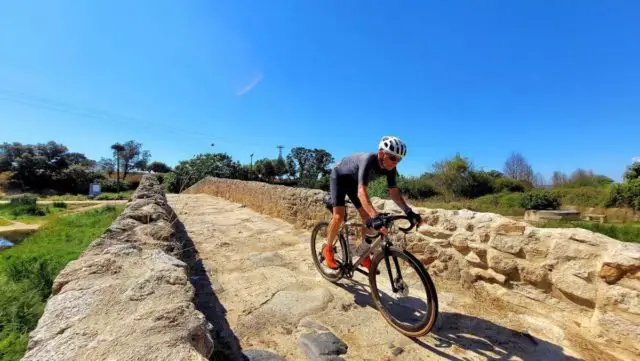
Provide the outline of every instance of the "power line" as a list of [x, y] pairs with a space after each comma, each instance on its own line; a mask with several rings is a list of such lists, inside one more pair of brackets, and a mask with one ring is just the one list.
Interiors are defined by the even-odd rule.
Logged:
[[258, 147], [263, 147], [256, 143], [243, 141], [236, 138], [214, 135], [188, 129], [168, 126], [163, 124], [136, 117], [108, 112], [99, 109], [83, 108], [73, 104], [22, 92], [5, 89], [0, 89], [0, 101], [4, 101], [28, 106], [34, 108], [44, 109], [78, 116], [86, 118], [106, 121], [129, 125], [132, 123], [141, 123], [166, 130], [190, 135], [208, 139], [214, 139], [218, 142], [223, 141], [227, 141], [234, 144], [239, 144]]

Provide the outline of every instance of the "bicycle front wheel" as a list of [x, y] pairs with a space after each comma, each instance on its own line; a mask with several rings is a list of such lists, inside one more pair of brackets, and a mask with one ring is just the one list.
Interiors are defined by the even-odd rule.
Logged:
[[436, 322], [438, 311], [437, 293], [433, 282], [421, 262], [414, 257], [411, 253], [391, 247], [387, 252], [383, 251], [378, 253], [372, 261], [369, 279], [372, 297], [377, 308], [389, 324], [404, 335], [411, 337], [417, 337], [422, 336], [430, 332]]
[[328, 267], [323, 256], [322, 251], [327, 244], [328, 228], [329, 222], [324, 221], [317, 224], [312, 231], [311, 235], [310, 246], [311, 254], [315, 267], [324, 278], [332, 282], [336, 282], [344, 276], [344, 270], [343, 266], [346, 262], [347, 256], [347, 251], [341, 233], [342, 230], [339, 231], [333, 244], [333, 253], [336, 261], [340, 267], [334, 270]]

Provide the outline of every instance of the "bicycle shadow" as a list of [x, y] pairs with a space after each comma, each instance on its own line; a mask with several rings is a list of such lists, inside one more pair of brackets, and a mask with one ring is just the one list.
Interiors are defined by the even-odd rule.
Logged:
[[[454, 353], [461, 353], [453, 347], [472, 352], [488, 360], [508, 360], [514, 357], [524, 360], [564, 360], [575, 361], [582, 360], [565, 354], [562, 347], [522, 332], [508, 328], [485, 319], [455, 312], [444, 312], [440, 311], [437, 323], [433, 330], [427, 335], [420, 338], [408, 337], [412, 341], [426, 350], [451, 361], [467, 361], [467, 357], [457, 357]], [[353, 295], [355, 303], [362, 307], [371, 307], [377, 311], [367, 285], [353, 279], [335, 284]], [[406, 306], [391, 304], [393, 317], [403, 320], [414, 317]], [[383, 295], [383, 301], [390, 302], [393, 298]], [[424, 306], [424, 301], [417, 299], [413, 299], [414, 307], [418, 301]], [[400, 310], [400, 317], [396, 312]]]
[[210, 333], [214, 341], [213, 351], [208, 360], [230, 360], [245, 361], [249, 359], [243, 353], [238, 339], [230, 327], [226, 319], [226, 315], [227, 311], [217, 297], [213, 289], [211, 281], [207, 274], [193, 242], [188, 234], [184, 225], [177, 217], [174, 222], [174, 227], [175, 233], [182, 244], [183, 250], [181, 258], [188, 266], [190, 279], [195, 291], [193, 301], [198, 311], [202, 312], [208, 321], [212, 326]]

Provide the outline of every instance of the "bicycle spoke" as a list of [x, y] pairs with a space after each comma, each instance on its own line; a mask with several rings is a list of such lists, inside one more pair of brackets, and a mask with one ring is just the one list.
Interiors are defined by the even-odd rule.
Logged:
[[[409, 259], [400, 252], [396, 251], [391, 251], [390, 257], [393, 257], [393, 266], [386, 256], [384, 262], [380, 259], [377, 265], [379, 272], [390, 277], [377, 277], [372, 275], [370, 279], [376, 283], [371, 285], [374, 298], [378, 303], [381, 311], [393, 326], [405, 332], [417, 332], [431, 326], [434, 317], [433, 306], [434, 300], [430, 298], [431, 291], [420, 276], [419, 271]], [[386, 271], [379, 268], [386, 268]]]

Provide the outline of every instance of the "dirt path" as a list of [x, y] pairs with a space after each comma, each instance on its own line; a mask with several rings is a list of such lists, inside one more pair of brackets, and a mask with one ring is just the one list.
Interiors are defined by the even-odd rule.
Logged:
[[5, 232], [19, 232], [26, 231], [24, 232], [37, 230], [40, 226], [39, 224], [29, 224], [18, 222], [19, 221], [8, 220], [10, 224], [4, 226], [0, 226], [0, 235]]
[[[358, 273], [353, 280], [343, 280], [337, 285], [324, 280], [317, 272], [310, 258], [309, 243], [310, 233], [296, 229], [286, 222], [267, 217], [240, 205], [207, 195], [168, 195], [169, 202], [178, 215], [201, 258], [215, 293], [227, 312], [226, 319], [245, 351], [249, 349], [269, 350], [289, 360], [308, 360], [298, 344], [299, 336], [312, 329], [328, 329], [348, 345], [348, 353], [341, 356], [346, 360], [453, 360], [576, 360], [581, 358], [567, 357], [568, 351], [552, 343], [531, 335], [536, 330], [546, 330], [545, 320], [512, 313], [491, 312], [473, 300], [439, 289], [440, 321], [436, 330], [420, 339], [410, 339], [394, 331], [374, 308], [369, 293], [368, 279]], [[527, 332], [519, 332], [505, 325], [518, 325]], [[562, 330], [551, 330], [555, 335]]]
[[[87, 206], [66, 210], [57, 215], [60, 216], [87, 211], [93, 209], [102, 207], [106, 205], [111, 205], [124, 204], [128, 201], [115, 200], [117, 201], [65, 201], [65, 203], [74, 204], [87, 204]], [[5, 218], [3, 218], [12, 223], [4, 226], [0, 226], [0, 234], [4, 232], [17, 232], [38, 230], [42, 223], [25, 223]], [[42, 202], [38, 201], [38, 204], [51, 204], [51, 201], [44, 201]], [[5, 204], [9, 201], [0, 201], [0, 204]]]
[[[93, 200], [71, 201], [73, 200], [67, 201], [54, 201], [42, 200], [38, 200], [36, 204], [52, 204], [56, 202], [60, 202], [70, 204], [91, 204], [100, 203], [101, 205], [112, 204], [124, 204], [128, 202], [128, 200]], [[11, 202], [7, 200], [0, 200], [0, 204], [7, 204]]]

